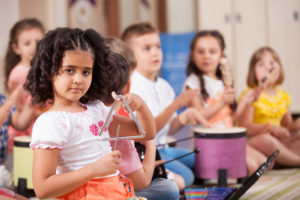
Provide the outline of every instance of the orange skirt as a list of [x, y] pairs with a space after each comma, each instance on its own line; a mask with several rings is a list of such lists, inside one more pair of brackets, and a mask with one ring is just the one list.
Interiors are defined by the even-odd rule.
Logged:
[[69, 193], [62, 196], [58, 197], [58, 199], [67, 200], [108, 200], [106, 199], [114, 200], [135, 199], [134, 187], [129, 179], [121, 175], [117, 176], [115, 176], [107, 178], [93, 179], [89, 181], [82, 186]]

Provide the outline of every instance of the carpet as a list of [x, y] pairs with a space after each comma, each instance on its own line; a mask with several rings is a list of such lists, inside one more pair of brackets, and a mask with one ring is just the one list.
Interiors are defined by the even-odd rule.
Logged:
[[241, 198], [241, 200], [300, 200], [300, 169], [298, 168], [296, 169], [288, 169], [272, 170], [262, 175], [259, 179]]

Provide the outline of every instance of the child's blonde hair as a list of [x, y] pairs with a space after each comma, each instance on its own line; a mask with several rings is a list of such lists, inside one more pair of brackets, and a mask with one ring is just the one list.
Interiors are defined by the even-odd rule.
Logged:
[[148, 34], [157, 32], [158, 34], [158, 30], [152, 26], [152, 24], [148, 22], [139, 22], [141, 23], [136, 23], [129, 26], [124, 30], [121, 37], [124, 42], [128, 43], [130, 40], [131, 39], [136, 36], [142, 36]]
[[115, 37], [106, 37], [104, 41], [105, 45], [109, 47], [112, 51], [119, 54], [124, 57], [127, 61], [130, 67], [130, 69], [132, 72], [135, 68], [137, 64], [133, 51], [129, 48], [127, 44], [121, 40]]
[[280, 68], [280, 73], [278, 78], [275, 84], [279, 85], [283, 83], [284, 79], [284, 73], [281, 61], [280, 60], [279, 56], [271, 47], [265, 46], [264, 46], [255, 51], [250, 59], [249, 68], [247, 79], [247, 83], [248, 87], [253, 88], [258, 86], [258, 82], [255, 73], [255, 66], [258, 61], [261, 60], [262, 57], [264, 53], [269, 52], [271, 53], [275, 61], [279, 64]]

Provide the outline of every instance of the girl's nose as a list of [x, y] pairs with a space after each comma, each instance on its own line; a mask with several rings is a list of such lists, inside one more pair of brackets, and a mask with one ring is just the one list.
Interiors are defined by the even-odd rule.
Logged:
[[82, 82], [82, 75], [80, 73], [76, 73], [74, 76], [73, 82], [78, 84]]
[[204, 57], [207, 58], [210, 56], [209, 52], [205, 51], [204, 53]]

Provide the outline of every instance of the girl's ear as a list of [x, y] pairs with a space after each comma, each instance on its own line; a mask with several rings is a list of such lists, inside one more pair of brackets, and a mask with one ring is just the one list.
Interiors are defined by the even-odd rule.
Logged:
[[12, 48], [15, 54], [20, 55], [20, 52], [17, 44], [15, 43], [13, 43], [12, 46]]

